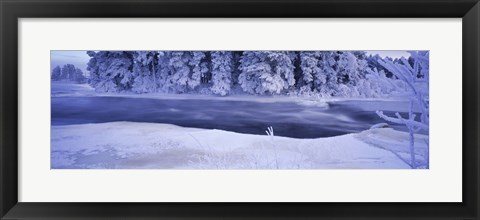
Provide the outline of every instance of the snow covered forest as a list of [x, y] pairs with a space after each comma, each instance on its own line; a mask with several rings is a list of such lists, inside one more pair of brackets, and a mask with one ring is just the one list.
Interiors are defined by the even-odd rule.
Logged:
[[87, 65], [78, 67], [64, 62], [52, 69], [51, 104], [52, 108], [51, 147], [51, 169], [429, 169], [429, 51], [410, 51], [405, 55], [393, 58], [366, 51], [81, 51]]
[[[321, 97], [383, 97], [398, 93], [404, 93], [408, 88], [404, 81], [400, 80], [385, 66], [388, 62], [413, 65], [415, 57], [428, 57], [428, 51], [414, 51], [411, 57], [398, 59], [382, 58], [378, 55], [373, 56], [361, 51], [101, 51], [97, 52], [87, 51], [90, 58], [87, 69], [89, 73], [88, 82], [98, 92], [168, 93], [207, 94], [213, 94], [224, 96], [231, 94], [275, 95], [313, 95]], [[417, 77], [422, 80], [428, 72], [428, 66], [420, 65]]]
[[72, 64], [66, 64], [62, 67], [58, 66], [58, 65], [52, 70], [51, 77], [52, 81], [70, 81], [78, 83], [85, 83], [87, 79], [82, 70], [78, 68], [77, 68]]

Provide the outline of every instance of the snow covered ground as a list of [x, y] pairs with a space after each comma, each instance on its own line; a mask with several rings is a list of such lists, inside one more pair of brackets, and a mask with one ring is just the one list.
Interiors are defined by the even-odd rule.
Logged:
[[[408, 160], [408, 133], [397, 131], [390, 128], [377, 128], [357, 133], [327, 138], [307, 139], [300, 139], [263, 135], [244, 134], [212, 129], [201, 129], [180, 127], [175, 125], [152, 123], [113, 122], [107, 123], [58, 126], [52, 126], [51, 169], [80, 169], [84, 168], [103, 169], [243, 169], [329, 169], [333, 168], [352, 169], [407, 169], [411, 168], [402, 160]], [[416, 141], [418, 162], [422, 163], [426, 153], [428, 136], [422, 135], [416, 135]]]

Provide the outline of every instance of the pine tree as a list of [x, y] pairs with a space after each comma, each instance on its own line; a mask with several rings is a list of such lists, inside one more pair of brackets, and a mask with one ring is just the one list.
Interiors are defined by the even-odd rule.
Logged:
[[171, 86], [172, 86], [170, 80], [171, 67], [169, 63], [172, 52], [166, 51], [158, 51], [158, 62], [156, 74], [158, 77], [158, 90], [162, 92], [167, 92], [169, 91]]
[[71, 64], [67, 64], [62, 67], [61, 76], [60, 78], [62, 79], [71, 80], [69, 81], [74, 81], [75, 71], [75, 66]]
[[242, 55], [240, 59], [240, 63], [239, 70], [241, 71], [238, 77], [238, 82], [243, 90], [244, 91], [251, 94], [260, 94], [264, 92], [261, 83], [260, 76], [264, 74], [271, 74], [272, 71], [270, 66], [264, 62], [267, 55], [265, 52], [245, 51]]
[[299, 54], [300, 62], [301, 74], [302, 72], [298, 85], [302, 88], [300, 89], [306, 92], [310, 92], [314, 90], [314, 77], [320, 70], [319, 66], [319, 62], [320, 52], [306, 51], [304, 52], [300, 52]]
[[[300, 51], [296, 52], [274, 51], [213, 51], [209, 52], [201, 51], [102, 51], [98, 52], [88, 51], [90, 58], [87, 69], [89, 73], [88, 81], [97, 91], [108, 92], [132, 91], [138, 93], [168, 92], [181, 93], [188, 93], [209, 92], [223, 96], [229, 94], [231, 90], [238, 86], [246, 93], [264, 95], [285, 94], [291, 92], [328, 97], [332, 96], [349, 97], [374, 97], [387, 95], [402, 90], [399, 86], [403, 85], [393, 73], [392, 80], [386, 80], [391, 71], [383, 66], [381, 62], [403, 63], [401, 59], [382, 58], [378, 56], [367, 56], [365, 52], [359, 51]], [[421, 64], [415, 64], [414, 60], [419, 63], [423, 56], [423, 52], [413, 52], [407, 63], [418, 69], [418, 78], [428, 78], [428, 58]], [[52, 80], [61, 79], [79, 80], [74, 65], [65, 65], [58, 76], [58, 69], [52, 70]]]
[[61, 67], [60, 66], [56, 66], [52, 71], [51, 75], [51, 79], [55, 81], [56, 81], [60, 80], [62, 75], [61, 71]]
[[391, 78], [395, 76], [389, 71], [382, 66], [379, 62], [379, 61], [386, 59], [392, 61], [394, 60], [389, 57], [383, 58], [380, 55], [376, 54], [374, 55], [370, 55], [366, 58], [368, 69], [376, 69], [380, 72], [383, 71], [388, 78]]
[[284, 90], [295, 84], [293, 67], [293, 63], [292, 61], [286, 52], [270, 51], [245, 51], [240, 60], [240, 64], [239, 68], [241, 72], [239, 76], [238, 81], [244, 91], [253, 94], [279, 94]]
[[298, 84], [302, 87], [300, 91], [307, 92], [311, 92], [319, 94], [322, 96], [330, 96], [334, 94], [334, 91], [336, 91], [338, 86], [337, 76], [337, 72], [335, 69], [337, 64], [335, 58], [336, 52], [305, 51], [307, 52], [300, 52], [300, 67], [303, 73], [302, 78], [302, 82]]
[[294, 86], [295, 85], [295, 81], [294, 64], [295, 54], [291, 52], [269, 52], [268, 59], [269, 57], [270, 62], [273, 67], [275, 74], [275, 75], [280, 76], [283, 82], [283, 88], [281, 88], [285, 90], [290, 88]]
[[211, 53], [212, 75], [212, 80], [213, 84], [211, 90], [214, 94], [218, 94], [222, 96], [227, 95], [230, 91], [232, 84], [232, 74], [234, 66], [233, 63], [233, 53], [226, 51], [213, 51]]
[[188, 83], [190, 79], [190, 69], [189, 65], [190, 55], [186, 52], [175, 51], [169, 53], [168, 65], [168, 72], [166, 78], [166, 82], [165, 86], [167, 87], [167, 91], [171, 91], [179, 93], [184, 93], [187, 89]]
[[338, 91], [340, 86], [338, 78], [338, 65], [337, 61], [339, 56], [338, 52], [332, 51], [325, 52], [320, 52], [320, 63], [319, 61], [320, 72], [316, 76], [315, 86], [317, 91], [326, 96], [331, 96], [336, 95], [336, 91]]
[[206, 53], [205, 52], [197, 51], [193, 51], [195, 52], [190, 52], [190, 58], [188, 63], [191, 69], [188, 81], [188, 85], [191, 90], [193, 90], [197, 88], [202, 82], [208, 83], [209, 79], [207, 80], [207, 74], [209, 71], [207, 62], [205, 61], [206, 57]]
[[125, 51], [102, 51], [98, 52], [88, 51], [87, 53], [91, 58], [88, 64], [87, 70], [90, 72], [89, 78], [89, 82], [97, 91], [106, 92], [111, 92], [128, 91], [131, 89], [133, 82], [133, 52]]
[[153, 51], [137, 51], [133, 53], [133, 78], [134, 78], [132, 86], [132, 91], [139, 93], [146, 93], [157, 92], [157, 86], [158, 88], [157, 79], [157, 73], [158, 57], [158, 53]]
[[86, 79], [82, 70], [78, 68], [75, 68], [74, 78], [73, 81], [75, 81], [77, 83], [85, 83]]

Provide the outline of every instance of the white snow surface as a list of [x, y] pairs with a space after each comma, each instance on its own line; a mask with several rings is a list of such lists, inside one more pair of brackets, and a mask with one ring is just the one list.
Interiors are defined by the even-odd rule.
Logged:
[[[83, 169], [87, 168], [96, 169], [330, 169], [334, 168], [343, 169], [407, 169], [411, 168], [403, 161], [409, 159], [408, 142], [408, 133], [397, 131], [390, 128], [376, 128], [357, 133], [327, 138], [307, 139], [301, 139], [273, 136], [245, 134], [213, 129], [202, 129], [181, 127], [169, 124], [126, 122], [110, 122], [110, 123], [52, 126], [51, 149], [51, 169]], [[420, 164], [426, 153], [428, 136], [416, 134], [415, 139], [418, 153], [417, 157]]]

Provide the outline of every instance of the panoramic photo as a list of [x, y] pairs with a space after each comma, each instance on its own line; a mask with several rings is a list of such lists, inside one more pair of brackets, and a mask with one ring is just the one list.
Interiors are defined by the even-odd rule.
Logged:
[[293, 169], [429, 169], [429, 51], [175, 51], [59, 51], [51, 51], [51, 169]]

